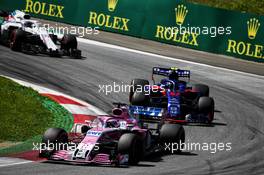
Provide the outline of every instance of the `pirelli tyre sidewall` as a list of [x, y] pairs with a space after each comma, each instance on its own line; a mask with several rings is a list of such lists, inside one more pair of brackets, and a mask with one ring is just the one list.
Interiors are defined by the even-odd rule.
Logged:
[[147, 102], [149, 97], [143, 92], [138, 92], [137, 89], [141, 88], [141, 90], [144, 90], [144, 87], [147, 85], [149, 85], [149, 81], [144, 79], [135, 79], [131, 81], [131, 84], [129, 96], [129, 102], [133, 105], [137, 105], [138, 103], [142, 104], [143, 102], [143, 104]]
[[207, 85], [201, 84], [196, 84], [192, 86], [192, 89], [197, 92], [198, 92], [199, 96], [204, 96], [209, 97], [209, 92], [210, 94], [209, 89], [209, 87]]
[[[67, 146], [68, 139], [68, 135], [66, 131], [64, 129], [60, 128], [49, 128], [44, 134], [42, 138], [42, 150], [39, 154], [40, 157], [44, 157], [49, 158], [52, 154], [54, 151], [66, 149], [68, 148], [64, 146]], [[49, 149], [52, 148], [54, 149]]]
[[140, 161], [143, 156], [144, 149], [142, 140], [140, 138], [137, 134], [131, 133], [126, 133], [121, 136], [118, 143], [118, 149], [117, 147], [118, 153], [123, 154], [128, 154], [129, 156], [129, 164], [132, 165], [136, 165]]
[[26, 32], [22, 31], [24, 30], [19, 29], [16, 29], [12, 30], [10, 37], [10, 45], [9, 43], [11, 50], [16, 51], [21, 51], [22, 46], [24, 39], [25, 41], [26, 36]]
[[181, 149], [183, 149], [182, 145], [184, 145], [180, 143], [185, 143], [185, 131], [182, 125], [176, 124], [163, 124], [160, 130], [159, 140], [162, 147], [163, 145], [164, 149], [164, 152], [169, 153], [171, 153], [171, 150], [167, 149], [166, 150], [166, 145], [177, 144], [177, 152], [181, 152]]
[[1, 10], [0, 11], [0, 17], [8, 17], [9, 13], [8, 15], [8, 12]]
[[215, 103], [213, 98], [209, 97], [200, 97], [198, 103], [198, 108], [200, 113], [202, 113], [208, 117], [208, 122], [211, 123], [214, 119], [214, 113]]
[[64, 35], [61, 41], [61, 49], [64, 50], [68, 51], [71, 50], [76, 50], [77, 48], [78, 43], [77, 42], [77, 38], [73, 35], [67, 34], [65, 35]]

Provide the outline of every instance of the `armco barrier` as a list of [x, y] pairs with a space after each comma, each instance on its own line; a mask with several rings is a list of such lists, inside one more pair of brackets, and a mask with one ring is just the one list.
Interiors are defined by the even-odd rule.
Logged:
[[[231, 11], [194, 4], [188, 3], [182, 0], [164, 0], [160, 1], [154, 0], [149, 1], [135, 0], [78, 0], [74, 1], [70, 0], [1, 0], [0, 3], [0, 9], [5, 9], [9, 10], [20, 9], [37, 17], [60, 22], [83, 26], [99, 27], [102, 30], [143, 38], [194, 49], [210, 52], [237, 57], [258, 62], [264, 62], [264, 17], [256, 15]], [[207, 35], [187, 32], [183, 34], [171, 29], [176, 27], [179, 29], [180, 26], [187, 29], [192, 27], [199, 28], [206, 33], [206, 28], [214, 33], [217, 28], [221, 34], [214, 37]]]

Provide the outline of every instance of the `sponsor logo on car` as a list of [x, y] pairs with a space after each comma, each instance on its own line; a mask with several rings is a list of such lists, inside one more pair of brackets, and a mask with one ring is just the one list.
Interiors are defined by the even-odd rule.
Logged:
[[101, 131], [88, 131], [87, 134], [89, 136], [99, 137], [102, 133]]

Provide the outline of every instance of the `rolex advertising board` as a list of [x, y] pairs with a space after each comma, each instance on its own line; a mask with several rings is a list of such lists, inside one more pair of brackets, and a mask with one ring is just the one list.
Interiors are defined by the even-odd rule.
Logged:
[[[260, 27], [262, 22], [264, 25], [264, 17], [250, 14], [231, 11], [193, 4], [182, 1], [167, 1], [169, 0], [160, 2], [156, 1], [153, 3], [149, 3], [147, 9], [147, 18], [143, 29], [142, 36], [144, 38], [194, 49], [238, 57], [259, 62], [263, 62], [264, 53], [263, 42], [262, 38], [264, 38], [264, 27]], [[159, 15], [155, 15], [158, 8], [159, 12]]]
[[129, 0], [82, 0], [78, 1], [64, 0], [63, 1], [57, 0], [12, 0], [14, 1], [6, 0], [2, 0], [0, 3], [1, 7], [3, 7], [8, 10], [13, 10], [18, 9], [31, 14], [36, 17], [61, 22], [82, 26], [97, 27], [102, 30], [130, 35], [140, 37], [140, 33], [144, 24], [145, 14], [146, 1], [134, 0], [133, 1]]
[[232, 56], [259, 62], [264, 62], [264, 17], [256, 15], [220, 9], [191, 3], [181, 0], [166, 0], [160, 1], [154, 0], [150, 1], [130, 0], [81, 0], [77, 1], [65, 0], [61, 1], [57, 0], [47, 1], [49, 0], [1, 0], [0, 5], [1, 7], [9, 10], [20, 9], [31, 14], [36, 17], [87, 27], [97, 27], [101, 30], [128, 35], [132, 36], [156, 41], [194, 49], [209, 52]]
[[103, 30], [120, 33], [140, 37], [140, 33], [143, 25], [144, 25], [145, 11], [146, 1], [136, 0], [131, 1], [131, 0], [89, 0], [86, 7], [81, 7], [86, 13], [85, 19], [87, 26], [98, 27]]
[[82, 25], [80, 18], [78, 11], [79, 5], [78, 1], [64, 0], [63, 1], [59, 0], [11, 0], [13, 1], [7, 0], [1, 0], [0, 3], [1, 9], [2, 9], [10, 11], [17, 10], [21, 10], [32, 15], [34, 17], [55, 21], [69, 23], [73, 24]]
[[235, 33], [227, 38], [224, 44], [224, 54], [230, 55], [236, 57], [241, 57], [247, 59], [253, 60], [259, 62], [264, 62], [264, 43], [263, 39], [264, 37], [264, 33], [263, 35], [264, 30], [263, 26], [260, 24], [263, 23], [264, 25], [264, 18], [260, 16], [256, 17], [257, 16], [252, 16], [252, 17], [247, 15], [245, 18], [240, 18], [240, 25], [238, 25], [235, 29], [235, 25], [234, 27], [234, 31]]

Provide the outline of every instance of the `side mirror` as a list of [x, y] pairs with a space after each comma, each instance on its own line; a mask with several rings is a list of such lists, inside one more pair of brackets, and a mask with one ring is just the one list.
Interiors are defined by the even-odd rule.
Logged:
[[86, 134], [91, 128], [86, 125], [83, 125], [81, 128], [81, 132], [82, 134]]

